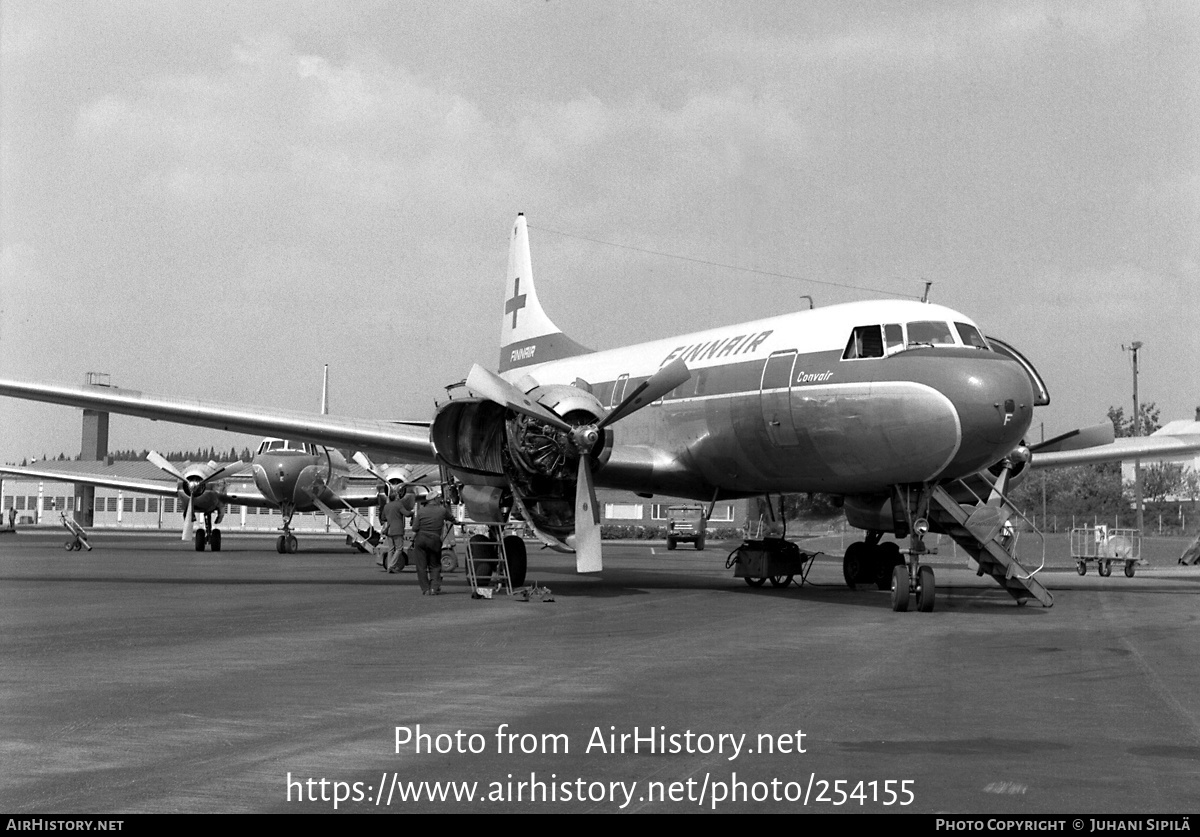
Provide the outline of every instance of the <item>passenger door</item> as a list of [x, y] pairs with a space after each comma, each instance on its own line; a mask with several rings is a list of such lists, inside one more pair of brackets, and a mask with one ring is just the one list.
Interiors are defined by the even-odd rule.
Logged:
[[760, 400], [762, 412], [768, 435], [774, 444], [781, 446], [796, 446], [799, 442], [792, 419], [790, 401], [793, 369], [797, 356], [796, 350], [773, 353], [765, 363], [760, 386]]

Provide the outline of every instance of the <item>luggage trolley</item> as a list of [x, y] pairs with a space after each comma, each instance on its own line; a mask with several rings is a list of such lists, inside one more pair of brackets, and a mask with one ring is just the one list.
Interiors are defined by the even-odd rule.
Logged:
[[1126, 577], [1134, 577], [1136, 565], [1146, 563], [1141, 557], [1142, 536], [1139, 530], [1110, 528], [1106, 524], [1072, 529], [1070, 533], [1071, 554], [1076, 563], [1076, 571], [1081, 576], [1086, 575], [1088, 563], [1094, 561], [1099, 576], [1110, 577], [1113, 563], [1123, 563]]
[[64, 512], [60, 512], [60, 518], [63, 524], [74, 538], [65, 542], [64, 547], [67, 551], [79, 551], [84, 548], [91, 552], [92, 547], [88, 541], [87, 532], [74, 519], [66, 516]]

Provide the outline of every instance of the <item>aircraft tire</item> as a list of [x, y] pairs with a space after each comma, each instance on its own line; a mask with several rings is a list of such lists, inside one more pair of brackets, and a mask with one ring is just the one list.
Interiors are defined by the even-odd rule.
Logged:
[[203, 552], [204, 550], [207, 539], [206, 534], [204, 530], [197, 530], [194, 535], [194, 547], [196, 552]]
[[907, 567], [903, 565], [897, 565], [893, 570], [891, 596], [893, 612], [904, 612], [908, 610], [909, 600], [909, 573]]
[[1133, 562], [1126, 562], [1125, 566], [1124, 571], [1125, 576], [1130, 578], [1134, 577], [1135, 573], [1135, 566]]
[[745, 577], [744, 580], [746, 584], [752, 587], [762, 587], [765, 583], [767, 579], [764, 577]]
[[209, 538], [209, 544], [212, 552], [217, 552], [221, 551], [221, 531], [218, 529], [214, 529]]
[[527, 573], [527, 552], [525, 543], [520, 537], [513, 535], [504, 536], [503, 542], [509, 569], [511, 586], [515, 588], [524, 586]]
[[279, 554], [285, 554], [285, 544], [284, 535], [279, 535], [276, 540], [276, 549]]
[[847, 587], [852, 590], [856, 589], [857, 582], [861, 581], [864, 573], [864, 567], [869, 549], [865, 542], [859, 541], [851, 544], [845, 551], [843, 561], [843, 574]]
[[934, 609], [936, 591], [933, 568], [926, 566], [920, 566], [918, 573], [917, 608], [919, 612], [931, 613]]
[[298, 540], [294, 535], [288, 534], [286, 537], [285, 546], [287, 554], [294, 554], [298, 552]]
[[875, 584], [879, 590], [890, 590], [892, 569], [903, 562], [903, 558], [901, 554], [899, 544], [890, 541], [877, 545], [875, 552], [875, 559], [877, 563], [875, 575]]
[[1077, 573], [1081, 576], [1085, 576], [1087, 572], [1087, 567], [1086, 562], [1082, 561], [1077, 561]]
[[791, 585], [794, 577], [791, 575], [770, 576], [770, 582], [773, 587], [778, 588], [785, 588]]

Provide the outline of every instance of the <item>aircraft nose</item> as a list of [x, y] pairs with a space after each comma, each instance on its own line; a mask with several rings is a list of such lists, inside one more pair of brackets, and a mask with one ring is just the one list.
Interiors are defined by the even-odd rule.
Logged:
[[1021, 442], [1032, 421], [1034, 396], [1032, 384], [1024, 370], [1015, 362], [1000, 355], [981, 355], [980, 359], [964, 364], [955, 377], [954, 392], [946, 393], [954, 403], [960, 419], [962, 440], [959, 452], [954, 461], [957, 470], [977, 470], [990, 465], [1007, 454]]

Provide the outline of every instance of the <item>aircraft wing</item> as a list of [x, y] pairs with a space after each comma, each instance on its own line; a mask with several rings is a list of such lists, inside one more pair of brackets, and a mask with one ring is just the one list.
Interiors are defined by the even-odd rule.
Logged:
[[76, 472], [55, 471], [51, 469], [24, 467], [0, 466], [0, 473], [21, 477], [68, 483], [75, 483], [116, 489], [126, 491], [172, 497], [178, 495], [178, 484], [174, 481], [142, 480]]
[[127, 389], [82, 385], [50, 384], [0, 379], [0, 395], [71, 406], [241, 433], [296, 439], [335, 447], [369, 451], [402, 461], [435, 462], [428, 429], [384, 421], [359, 419], [262, 407], [242, 406], [219, 402], [152, 395]]
[[1035, 468], [1059, 467], [1139, 459], [1159, 460], [1191, 458], [1200, 452], [1200, 433], [1166, 433], [1160, 432], [1146, 437], [1127, 437], [1116, 439], [1106, 444], [1080, 448], [1051, 451], [1034, 451], [1030, 467]]

